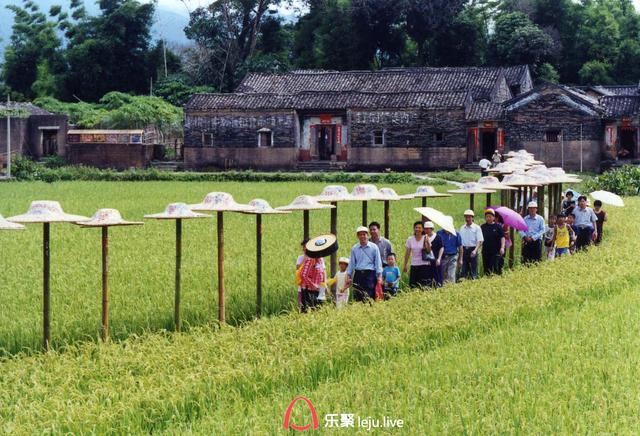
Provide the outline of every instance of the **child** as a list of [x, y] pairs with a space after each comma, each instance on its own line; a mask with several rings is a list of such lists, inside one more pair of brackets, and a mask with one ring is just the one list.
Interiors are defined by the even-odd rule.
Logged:
[[567, 224], [571, 229], [574, 236], [570, 239], [570, 254], [573, 254], [575, 251], [575, 243], [576, 239], [575, 235], [577, 234], [577, 229], [574, 223], [575, 221], [575, 215], [572, 213], [566, 215], [566, 218]]
[[566, 221], [566, 217], [564, 214], [560, 214], [557, 219], [557, 223], [554, 228], [553, 242], [555, 245], [555, 255], [559, 258], [565, 255], [570, 255], [570, 249], [572, 242], [575, 238], [575, 234], [571, 226]]
[[298, 294], [297, 292], [298, 300], [298, 306], [301, 311], [302, 307], [302, 296], [301, 279], [300, 275], [301, 271], [305, 258], [305, 246], [308, 241], [309, 240], [305, 239], [301, 242], [302, 252], [303, 254], [299, 255], [296, 262], [296, 282], [298, 285]]
[[392, 296], [396, 296], [401, 275], [400, 270], [396, 265], [396, 257], [395, 253], [389, 253], [387, 257], [387, 266], [383, 270], [382, 274], [384, 279], [383, 288], [385, 300], [387, 300]]
[[573, 197], [574, 197], [574, 195], [573, 191], [569, 190], [565, 193], [565, 199], [562, 201], [561, 206], [562, 213], [568, 216], [568, 215], [572, 213], [574, 208], [576, 207], [576, 202]]
[[341, 309], [347, 306], [349, 298], [349, 286], [345, 283], [347, 283], [347, 270], [350, 260], [349, 258], [345, 257], [340, 257], [338, 262], [339, 270], [334, 277], [328, 281], [328, 286], [331, 287], [334, 283], [336, 286], [336, 291], [335, 295], [336, 307], [337, 309]]
[[599, 200], [594, 200], [594, 212], [598, 219], [596, 223], [597, 236], [595, 242], [596, 245], [599, 245], [602, 239], [603, 228], [604, 222], [606, 222], [608, 218], [607, 212], [602, 209], [602, 202]]
[[555, 250], [553, 238], [555, 230], [556, 222], [556, 215], [549, 215], [548, 225], [544, 234], [544, 244], [545, 248], [546, 256], [548, 260], [553, 260], [555, 256]]

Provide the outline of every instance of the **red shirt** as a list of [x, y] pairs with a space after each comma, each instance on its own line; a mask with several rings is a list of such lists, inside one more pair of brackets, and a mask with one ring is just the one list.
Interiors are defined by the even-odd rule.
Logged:
[[325, 270], [323, 258], [317, 259], [306, 257], [301, 272], [302, 283], [301, 288], [313, 291], [318, 291], [321, 283], [325, 282]]

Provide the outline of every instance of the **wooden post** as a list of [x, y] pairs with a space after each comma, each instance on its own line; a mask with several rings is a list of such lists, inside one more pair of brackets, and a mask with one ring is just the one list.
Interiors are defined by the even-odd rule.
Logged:
[[[335, 202], [330, 203], [335, 207], [330, 210], [330, 233], [335, 235], [337, 239], [337, 220], [338, 204], [339, 203]], [[331, 277], [334, 277], [337, 271], [337, 252], [331, 255], [330, 260], [330, 271]]]
[[367, 226], [368, 212], [368, 202], [366, 201], [362, 201], [362, 226]]
[[553, 209], [555, 190], [556, 184], [554, 183], [549, 185], [548, 205], [549, 213], [553, 213]]
[[[544, 211], [545, 203], [544, 205], [545, 191], [545, 187], [546, 186], [542, 185], [538, 187], [538, 199], [539, 211], [541, 211], [541, 215], [542, 215], [544, 219]], [[551, 214], [551, 211], [548, 212]]]
[[[509, 267], [513, 269], [514, 263], [515, 237], [515, 233], [513, 227], [509, 227], [509, 233], [512, 244], [509, 248]], [[514, 190], [510, 190], [509, 193], [510, 198], [509, 205], [512, 209], [516, 210], [515, 206], [517, 194], [519, 192], [519, 188], [518, 191]]]
[[489, 208], [491, 205], [491, 199], [492, 195], [491, 193], [487, 193], [486, 196], [486, 208]]
[[303, 210], [303, 239], [305, 240], [309, 239], [310, 230], [309, 229], [309, 220], [310, 222], [309, 215], [309, 210]]
[[223, 212], [219, 211], [217, 213], [217, 247], [218, 251], [217, 255], [218, 277], [218, 319], [220, 323], [225, 323], [225, 300], [224, 277], [224, 234], [223, 229], [224, 225], [223, 216]]
[[256, 259], [257, 263], [256, 274], [256, 314], [259, 319], [261, 317], [262, 303], [262, 214], [256, 214]]
[[50, 335], [50, 223], [43, 223], [43, 348], [45, 352], [49, 350], [51, 336]]
[[389, 239], [389, 230], [390, 210], [390, 201], [385, 199], [384, 204], [384, 237], [388, 239]]
[[475, 196], [474, 194], [470, 194], [470, 201], [469, 206], [470, 204], [470, 210], [474, 211], [474, 204]]
[[107, 342], [109, 338], [109, 285], [108, 281], [109, 267], [109, 254], [108, 231], [108, 227], [103, 225], [102, 230], [102, 327], [101, 338], [103, 342]]
[[[422, 207], [427, 207], [427, 198], [425, 197], [421, 197], [421, 203]], [[427, 217], [423, 215], [422, 217], [422, 221], [424, 222], [428, 221]]]
[[180, 305], [181, 301], [181, 270], [182, 248], [182, 219], [176, 219], [176, 258], [175, 281], [174, 313], [175, 331], [180, 333], [181, 329], [181, 310]]

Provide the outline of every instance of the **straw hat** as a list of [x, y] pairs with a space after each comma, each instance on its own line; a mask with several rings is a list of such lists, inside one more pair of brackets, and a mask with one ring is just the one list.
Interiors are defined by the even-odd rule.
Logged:
[[530, 201], [527, 206], [527, 208], [538, 208], [538, 206], [537, 202], [533, 201]]
[[522, 166], [514, 164], [510, 162], [502, 162], [500, 163], [494, 167], [487, 170], [487, 172], [493, 173], [504, 174], [511, 174], [516, 168], [520, 168]]
[[365, 233], [369, 234], [369, 228], [365, 226], [358, 226], [356, 230], [356, 235], [362, 232], [367, 232]]
[[249, 211], [242, 213], [259, 215], [268, 214], [289, 214], [289, 211], [277, 210], [271, 207], [269, 203], [265, 200], [261, 199], [254, 199], [249, 202], [249, 204], [253, 209]]
[[500, 182], [498, 178], [493, 176], [483, 176], [478, 181], [478, 185], [484, 189], [499, 190], [515, 190], [516, 188], [511, 187], [504, 184]]
[[64, 222], [74, 222], [88, 219], [88, 217], [77, 215], [73, 215], [64, 213], [59, 202], [55, 201], [33, 201], [30, 206], [29, 211], [25, 214], [8, 218], [8, 220], [18, 223], [41, 223]]
[[347, 189], [347, 188], [341, 185], [329, 185], [325, 187], [320, 195], [315, 197], [316, 200], [320, 202], [329, 202], [352, 201], [357, 200], [353, 198]]
[[330, 209], [336, 206], [323, 204], [318, 202], [314, 197], [306, 195], [302, 195], [295, 198], [289, 205], [285, 206], [277, 207], [276, 210], [281, 211], [288, 211], [309, 210]]
[[579, 183], [583, 181], [575, 175], [571, 174], [567, 174], [562, 168], [558, 167], [548, 168], [548, 173], [550, 178], [554, 180], [553, 183]]
[[313, 258], [320, 258], [328, 256], [338, 251], [339, 247], [337, 239], [335, 235], [331, 234], [327, 234], [319, 236], [308, 241], [305, 245], [305, 252], [308, 257]]
[[189, 208], [187, 204], [183, 203], [171, 203], [166, 207], [164, 212], [155, 214], [149, 214], [144, 216], [143, 218], [164, 220], [177, 219], [207, 218], [211, 216], [209, 215], [194, 212]]
[[441, 193], [437, 192], [433, 186], [424, 185], [426, 186], [421, 186], [417, 187], [415, 194], [409, 194], [403, 195], [400, 197], [404, 199], [419, 198], [426, 198], [447, 197], [451, 197], [451, 194]]
[[463, 184], [459, 189], [453, 190], [449, 190], [448, 193], [461, 194], [480, 194], [495, 193], [495, 190], [487, 189], [483, 188], [479, 183], [475, 182], [469, 182]]
[[394, 189], [386, 187], [379, 189], [379, 196], [380, 196], [379, 200], [391, 201], [395, 201], [402, 200], [402, 198], [398, 195]]
[[424, 224], [424, 228], [427, 229], [427, 228], [434, 229], [435, 229], [435, 226], [433, 222], [431, 221], [426, 221]]
[[491, 215], [495, 216], [495, 214], [496, 214], [494, 209], [490, 208], [486, 208], [484, 211], [484, 215], [490, 214]]
[[511, 186], [515, 186], [517, 187], [521, 186], [532, 187], [540, 186], [540, 183], [527, 176], [523, 174], [512, 174], [510, 175], [506, 175], [501, 183]]
[[470, 209], [468, 209], [464, 211], [463, 215], [466, 216], [470, 216], [474, 217], [475, 215], [474, 211]]
[[351, 194], [354, 199], [365, 201], [370, 200], [381, 200], [383, 199], [375, 185], [369, 184], [362, 184], [355, 186]]
[[224, 192], [212, 192], [206, 195], [202, 203], [189, 205], [189, 209], [196, 211], [209, 211], [224, 212], [226, 211], [239, 212], [252, 210], [250, 206], [243, 204], [239, 204], [234, 200], [232, 195]]
[[350, 262], [350, 258], [344, 257], [340, 257], [338, 261], [338, 263], [342, 263], [349, 264]]
[[14, 223], [7, 221], [0, 213], [0, 230], [22, 230], [26, 227], [20, 224]]
[[132, 222], [124, 220], [118, 210], [114, 209], [99, 209], [93, 216], [93, 217], [87, 220], [80, 220], [75, 223], [83, 227], [102, 227], [119, 226], [142, 225], [145, 223], [139, 222]]

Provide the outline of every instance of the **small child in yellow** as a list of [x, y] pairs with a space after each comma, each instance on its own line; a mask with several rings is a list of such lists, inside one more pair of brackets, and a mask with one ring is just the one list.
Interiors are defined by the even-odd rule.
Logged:
[[339, 309], [344, 308], [348, 304], [349, 296], [349, 286], [345, 283], [347, 283], [347, 268], [349, 264], [349, 258], [341, 257], [339, 260], [339, 270], [333, 278], [327, 281], [329, 288], [330, 289], [335, 283], [336, 287], [336, 291], [335, 295], [336, 307]]

